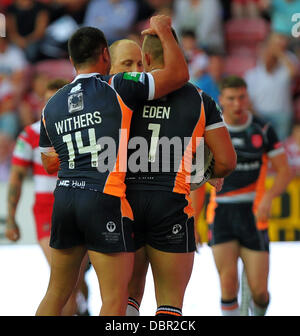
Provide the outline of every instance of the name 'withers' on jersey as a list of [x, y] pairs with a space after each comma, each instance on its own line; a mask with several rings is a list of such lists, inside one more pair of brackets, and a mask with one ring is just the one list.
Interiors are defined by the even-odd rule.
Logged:
[[96, 111], [92, 113], [90, 113], [90, 112], [67, 118], [57, 122], [55, 122], [55, 127], [58, 135], [60, 135], [66, 133], [83, 128], [93, 126], [97, 124], [101, 124], [102, 120], [100, 111]]

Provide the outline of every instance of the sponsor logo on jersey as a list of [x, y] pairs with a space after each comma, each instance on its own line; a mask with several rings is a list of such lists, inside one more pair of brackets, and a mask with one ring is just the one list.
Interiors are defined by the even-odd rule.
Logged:
[[123, 78], [127, 80], [131, 80], [137, 82], [139, 82], [141, 75], [141, 73], [137, 72], [126, 72], [125, 74], [124, 72]]
[[74, 93], [82, 90], [81, 84], [82, 85], [81, 83], [78, 83], [76, 86], [71, 89], [70, 93]]

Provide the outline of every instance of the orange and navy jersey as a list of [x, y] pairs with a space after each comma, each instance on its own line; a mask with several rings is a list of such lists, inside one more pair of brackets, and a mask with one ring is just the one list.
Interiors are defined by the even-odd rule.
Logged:
[[[154, 99], [154, 81], [151, 74], [143, 73], [134, 74], [128, 73], [121, 73], [114, 76], [102, 76], [96, 73], [78, 75], [73, 82], [60, 89], [47, 103], [42, 115], [40, 140], [39, 144], [41, 152], [47, 153], [55, 150], [59, 157], [60, 165], [58, 175], [59, 179], [82, 181], [88, 184], [97, 185], [97, 189], [105, 193], [120, 197], [124, 197], [126, 187], [124, 182], [126, 171], [126, 156], [129, 131], [133, 108], [138, 100]], [[108, 139], [112, 140], [107, 159], [112, 161], [106, 166], [98, 159], [108, 148], [98, 139]], [[110, 146], [109, 141], [105, 144]], [[111, 84], [113, 81], [114, 88]]]
[[[199, 139], [203, 137], [205, 130], [208, 130], [225, 126], [222, 117], [220, 109], [216, 104], [213, 99], [190, 83], [188, 83], [181, 88], [160, 99], [149, 102], [139, 104], [134, 111], [132, 120], [128, 150], [128, 166], [126, 178], [127, 189], [136, 190], [162, 190], [185, 194], [189, 194], [190, 190], [189, 181], [193, 154], [195, 154]], [[144, 148], [148, 149], [147, 153]]]
[[[249, 202], [253, 203], [253, 210], [255, 211], [265, 191], [265, 183], [268, 167], [268, 159], [284, 153], [284, 149], [277, 136], [272, 126], [259, 118], [249, 113], [247, 122], [243, 125], [239, 126], [226, 125], [230, 134], [237, 156], [237, 165], [234, 171], [224, 179], [224, 183], [221, 191], [216, 193], [212, 191], [210, 203], [208, 207], [207, 220], [211, 222], [213, 210], [218, 203], [232, 203]], [[262, 223], [258, 226], [262, 229], [266, 227], [268, 223]]]

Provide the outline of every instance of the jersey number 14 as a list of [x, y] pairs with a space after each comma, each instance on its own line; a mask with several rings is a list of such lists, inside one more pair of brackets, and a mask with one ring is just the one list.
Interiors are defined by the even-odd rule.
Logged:
[[[98, 153], [101, 149], [101, 145], [97, 144], [95, 130], [94, 128], [92, 128], [88, 129], [89, 142], [90, 142], [89, 146], [84, 146], [83, 144], [81, 131], [77, 131], [75, 134], [75, 139], [79, 154], [85, 154], [90, 153], [91, 155], [91, 166], [95, 168], [99, 167], [98, 166]], [[74, 145], [73, 143], [71, 134], [65, 134], [62, 139], [66, 143], [68, 151], [69, 157], [69, 169], [74, 169], [75, 167], [75, 152]]]

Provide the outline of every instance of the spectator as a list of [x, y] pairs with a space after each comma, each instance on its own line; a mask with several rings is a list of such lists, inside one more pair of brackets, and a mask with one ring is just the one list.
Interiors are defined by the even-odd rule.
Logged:
[[219, 104], [219, 94], [220, 96], [219, 84], [224, 76], [224, 58], [222, 54], [210, 54], [209, 57], [207, 71], [202, 74], [195, 82], [195, 84], [214, 99]]
[[256, 18], [260, 16], [260, 9], [258, 5], [259, 1], [261, 0], [232, 0], [231, 5], [231, 10], [233, 18], [237, 18], [238, 19], [247, 17], [248, 18]]
[[291, 136], [287, 138], [284, 144], [288, 158], [289, 164], [294, 173], [298, 176], [300, 176], [300, 121], [298, 120], [293, 123], [292, 132], [291, 131]]
[[[10, 165], [12, 153], [13, 152], [14, 142], [12, 138], [5, 133], [0, 132], [0, 182], [7, 182], [9, 177], [10, 169], [11, 165]], [[1, 124], [1, 113], [0, 115], [0, 126]]]
[[110, 44], [117, 40], [122, 39], [126, 37], [130, 31], [135, 21], [137, 13], [137, 5], [135, 0], [92, 0], [89, 4], [87, 10], [84, 22], [84, 26], [92, 26], [104, 31], [107, 38], [109, 44]]
[[44, 104], [44, 97], [47, 87], [48, 79], [47, 75], [42, 73], [38, 73], [34, 75], [31, 90], [25, 96], [22, 102], [21, 102], [19, 110], [21, 127], [23, 128], [26, 126], [31, 124], [40, 119], [40, 113], [43, 108]]
[[13, 101], [12, 88], [10, 84], [6, 81], [0, 80], [0, 181], [7, 181], [9, 174], [11, 157], [16, 136], [19, 129], [16, 114], [13, 110]]
[[186, 58], [189, 68], [190, 78], [192, 82], [196, 81], [204, 72], [208, 65], [208, 57], [205, 52], [201, 49], [197, 47], [196, 35], [194, 31], [183, 31], [181, 34], [181, 42], [182, 48]]
[[292, 115], [293, 113], [291, 85], [294, 77], [297, 71], [297, 58], [291, 52], [287, 51], [287, 38], [283, 35], [272, 33], [263, 48], [261, 57], [258, 61], [256, 67], [246, 72], [245, 77], [248, 87], [249, 95], [255, 111], [263, 118], [272, 124], [281, 140], [285, 139], [289, 134]]
[[174, 27], [177, 31], [188, 30], [192, 30], [196, 32], [197, 42], [200, 46], [206, 49], [211, 49], [221, 51], [224, 49], [224, 38], [222, 30], [222, 9], [219, 0], [175, 0], [174, 5]]
[[295, 24], [291, 21], [293, 14], [300, 12], [300, 0], [260, 0], [260, 4], [263, 9], [267, 9], [270, 11], [271, 21], [272, 30], [278, 33], [283, 34], [291, 37], [292, 26]]
[[49, 20], [49, 15], [45, 6], [37, 1], [29, 0], [16, 0], [12, 5], [8, 7], [7, 14], [7, 26], [8, 34], [12, 42], [24, 50], [27, 58], [30, 62], [35, 62], [39, 56], [39, 46], [41, 41], [44, 36]]
[[17, 101], [19, 100], [24, 90], [24, 80], [25, 70], [27, 66], [27, 62], [24, 54], [21, 49], [14, 45], [8, 42], [8, 38], [0, 38], [0, 78], [5, 79], [10, 82], [11, 82], [14, 87], [15, 95]]

